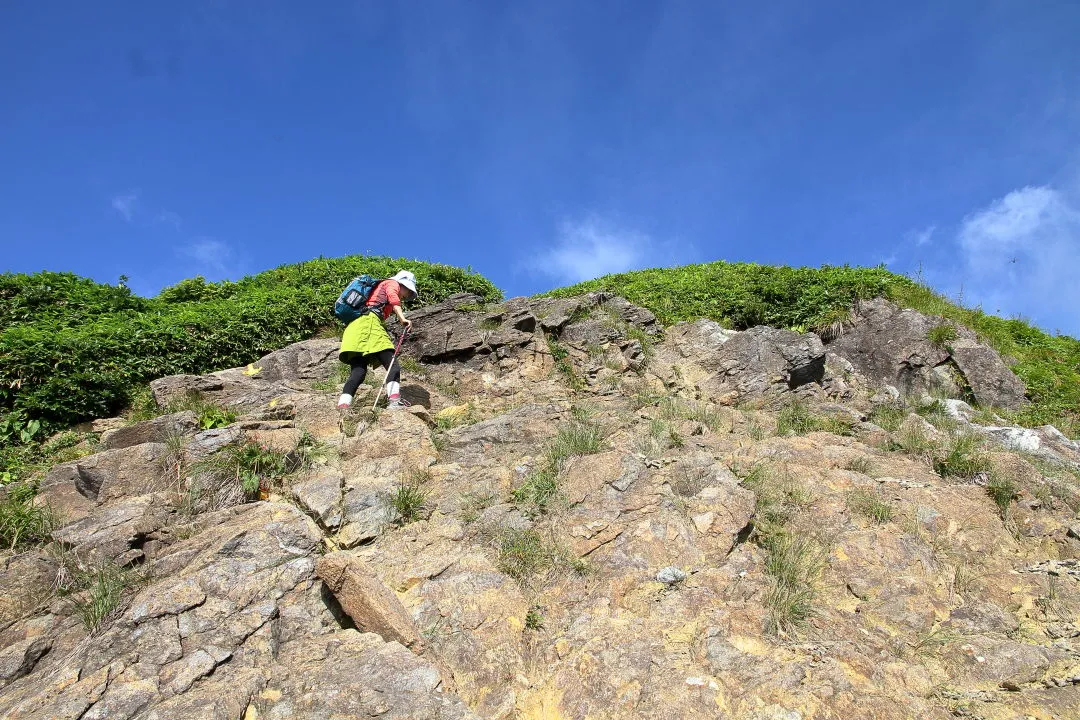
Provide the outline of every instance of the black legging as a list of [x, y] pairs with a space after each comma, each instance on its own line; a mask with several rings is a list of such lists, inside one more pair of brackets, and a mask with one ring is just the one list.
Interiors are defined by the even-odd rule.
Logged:
[[350, 360], [351, 373], [343, 388], [343, 394], [354, 395], [359, 386], [363, 383], [366, 376], [369, 363], [376, 359], [384, 368], [389, 368], [392, 361], [393, 367], [388, 374], [385, 382], [400, 382], [400, 363], [394, 362], [394, 349], [386, 349], [377, 353], [361, 356], [357, 359]]

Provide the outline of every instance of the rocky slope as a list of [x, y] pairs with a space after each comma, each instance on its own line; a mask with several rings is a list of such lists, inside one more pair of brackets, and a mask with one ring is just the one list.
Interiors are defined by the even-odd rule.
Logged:
[[[401, 412], [335, 411], [339, 372], [335, 340], [309, 340], [272, 354], [248, 368], [155, 381], [154, 397], [163, 408], [195, 393], [240, 415], [227, 427], [202, 430], [196, 412], [176, 412], [134, 425], [105, 420], [97, 452], [51, 469], [38, 496], [64, 518], [51, 546], [4, 556], [0, 568], [0, 718], [697, 718], [1080, 718], [1080, 487], [1080, 447], [1051, 428], [1007, 428], [963, 401], [922, 399], [931, 390], [1005, 407], [1023, 403], [1023, 387], [996, 353], [966, 335], [941, 348], [927, 338], [931, 320], [875, 300], [827, 346], [818, 336], [760, 327], [734, 333], [706, 320], [662, 330], [650, 313], [616, 297], [516, 300], [490, 306], [464, 295], [414, 313], [403, 389], [415, 408]], [[244, 484], [247, 472], [263, 477], [265, 500]], [[280, 458], [276, 471], [244, 458]]]

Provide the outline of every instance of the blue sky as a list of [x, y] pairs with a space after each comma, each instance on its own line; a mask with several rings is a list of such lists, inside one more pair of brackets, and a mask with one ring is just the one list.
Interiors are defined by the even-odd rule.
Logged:
[[782, 0], [767, 3], [523, 0], [512, 2], [300, 2], [273, 0], [168, 3], [55, 1], [0, 3], [0, 271], [71, 270], [109, 283], [126, 273], [134, 290], [148, 295], [184, 277], [233, 278], [313, 256], [372, 252], [472, 266], [511, 294], [529, 293], [615, 270], [721, 259], [800, 265], [886, 263], [895, 271], [920, 274], [940, 290], [1006, 316], [1022, 314], [1046, 328], [1080, 336], [1080, 331], [1080, 52], [1080, 4], [1072, 0], [878, 3]]

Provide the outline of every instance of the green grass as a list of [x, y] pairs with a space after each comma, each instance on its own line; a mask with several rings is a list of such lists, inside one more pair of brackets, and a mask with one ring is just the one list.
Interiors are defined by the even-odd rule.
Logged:
[[124, 601], [135, 589], [146, 581], [146, 577], [137, 571], [120, 567], [111, 562], [89, 569], [72, 568], [64, 587], [60, 588], [61, 594], [66, 596], [75, 614], [81, 621], [85, 629], [92, 634], [97, 632], [105, 623], [118, 615]]
[[764, 603], [769, 612], [769, 629], [778, 634], [791, 632], [802, 626], [813, 613], [816, 594], [816, 581], [825, 565], [827, 557], [826, 549], [816, 537], [808, 533], [780, 532], [765, 538], [762, 543], [768, 553], [764, 570], [770, 581]]
[[1013, 480], [993, 474], [986, 487], [987, 493], [997, 506], [1003, 519], [1007, 517], [1009, 507], [1017, 495], [1018, 491], [1018, 487]]
[[845, 469], [866, 475], [870, 475], [873, 470], [873, 464], [869, 457], [863, 456], [859, 456], [852, 459], [845, 465]]
[[575, 417], [559, 426], [556, 436], [546, 447], [543, 455], [535, 468], [528, 474], [523, 482], [512, 494], [514, 502], [525, 507], [529, 513], [543, 513], [559, 493], [559, 480], [567, 461], [572, 457], [598, 453], [606, 449], [603, 430], [599, 425], [589, 419], [579, 419], [587, 417], [586, 411], [578, 407], [573, 410]]
[[584, 383], [578, 375], [569, 356], [569, 351], [561, 344], [554, 339], [548, 338], [548, 347], [554, 362], [556, 371], [561, 375], [568, 386], [573, 390], [580, 390], [584, 388]]
[[777, 416], [777, 433], [782, 436], [791, 434], [802, 435], [817, 431], [849, 436], [854, 434], [854, 421], [850, 419], [832, 415], [819, 415], [811, 412], [806, 404], [800, 401], [794, 401], [782, 409]]
[[49, 506], [35, 504], [33, 498], [34, 492], [32, 486], [21, 485], [9, 487], [7, 496], [0, 503], [0, 547], [11, 550], [33, 545], [42, 544], [49, 541], [51, 532], [58, 526], [58, 518]]
[[741, 473], [743, 486], [754, 492], [756, 498], [752, 539], [767, 553], [764, 570], [770, 584], [763, 602], [769, 614], [768, 630], [777, 634], [789, 633], [800, 627], [812, 614], [817, 580], [825, 564], [827, 556], [826, 546], [815, 533], [795, 528], [798, 515], [813, 501], [810, 495], [784, 468], [758, 461]]
[[932, 465], [935, 471], [942, 477], [953, 477], [963, 479], [969, 479], [979, 472], [988, 472], [991, 468], [990, 458], [982, 450], [982, 441], [977, 435], [965, 433], [957, 433], [949, 436], [941, 446], [935, 449], [932, 458]]
[[1066, 336], [1048, 334], [1019, 319], [1006, 319], [990, 315], [977, 308], [964, 308], [916, 281], [890, 272], [883, 267], [867, 268], [824, 266], [818, 269], [717, 262], [672, 268], [659, 268], [611, 275], [549, 292], [549, 296], [566, 297], [589, 291], [608, 291], [653, 311], [664, 325], [710, 317], [727, 327], [741, 329], [761, 324], [801, 331], [831, 326], [859, 299], [885, 296], [898, 304], [967, 328], [1005, 357], [1015, 359], [1014, 372], [1026, 383], [1033, 404], [1009, 415], [1008, 420], [1029, 426], [1051, 423], [1073, 438], [1080, 437], [1080, 340]]
[[892, 506], [877, 493], [862, 489], [856, 489], [847, 494], [846, 503], [849, 510], [865, 517], [878, 524], [888, 523], [892, 518], [894, 513]]
[[421, 477], [414, 476], [405, 481], [400, 483], [389, 499], [389, 505], [393, 512], [392, 520], [395, 524], [402, 525], [410, 523], [420, 519], [430, 493], [424, 488], [425, 482]]
[[870, 421], [887, 431], [894, 432], [898, 430], [908, 414], [908, 410], [904, 404], [897, 402], [877, 405], [871, 410], [870, 417]]
[[952, 342], [956, 340], [959, 336], [956, 328], [947, 323], [941, 323], [928, 331], [927, 336], [928, 341], [937, 348], [945, 349]]
[[539, 533], [533, 529], [524, 529], [504, 528], [497, 537], [497, 547], [498, 555], [497, 566], [500, 571], [519, 582], [524, 582], [540, 571], [552, 565], [554, 556], [553, 550]]

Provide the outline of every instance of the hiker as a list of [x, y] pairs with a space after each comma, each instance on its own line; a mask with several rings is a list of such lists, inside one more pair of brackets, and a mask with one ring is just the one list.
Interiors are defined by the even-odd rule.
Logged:
[[365, 378], [369, 364], [377, 362], [387, 369], [385, 385], [388, 399], [387, 409], [398, 409], [408, 407], [408, 403], [400, 397], [400, 363], [396, 362], [394, 343], [382, 323], [393, 313], [406, 331], [411, 327], [411, 321], [407, 319], [401, 307], [402, 303], [418, 296], [414, 273], [404, 270], [376, 285], [365, 304], [365, 312], [346, 327], [342, 338], [339, 356], [340, 361], [351, 366], [351, 372], [337, 404], [339, 410], [349, 409], [356, 391]]

